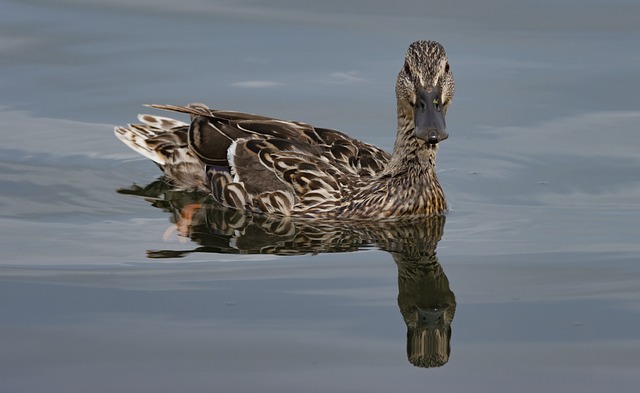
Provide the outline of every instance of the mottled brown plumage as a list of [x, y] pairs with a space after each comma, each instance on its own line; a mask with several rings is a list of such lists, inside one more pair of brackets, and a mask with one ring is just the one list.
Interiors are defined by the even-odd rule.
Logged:
[[454, 84], [447, 57], [442, 46], [434, 41], [416, 41], [409, 47], [396, 84], [398, 129], [393, 153], [389, 154], [374, 146], [352, 138], [338, 131], [315, 127], [302, 122], [286, 121], [244, 113], [209, 109], [201, 103], [186, 106], [154, 105], [150, 107], [190, 114], [190, 124], [159, 116], [139, 115], [141, 123], [115, 128], [116, 135], [128, 146], [156, 162], [163, 170], [165, 177], [176, 189], [211, 193], [216, 200], [227, 207], [261, 214], [334, 219], [382, 219], [406, 217], [421, 217], [443, 213], [447, 207], [435, 170], [435, 160], [438, 143], [447, 138], [445, 115], [454, 93]]

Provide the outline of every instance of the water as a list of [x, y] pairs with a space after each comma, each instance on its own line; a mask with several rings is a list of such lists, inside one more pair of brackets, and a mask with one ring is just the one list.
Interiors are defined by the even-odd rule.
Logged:
[[[0, 388], [1, 392], [222, 391], [337, 391], [370, 392], [429, 388], [440, 391], [635, 392], [640, 381], [640, 162], [638, 50], [640, 5], [630, 1], [493, 2], [489, 5], [459, 0], [437, 5], [420, 1], [378, 2], [264, 2], [74, 1], [2, 0], [0, 20], [0, 118], [2, 141], [0, 148], [0, 310]], [[408, 44], [417, 39], [436, 39], [445, 45], [456, 80], [456, 95], [447, 119], [451, 138], [442, 144], [438, 160], [439, 175], [452, 209], [445, 222], [431, 221], [409, 228], [297, 228], [297, 237], [271, 223], [240, 223], [207, 210], [198, 212], [189, 237], [171, 225], [191, 199], [178, 195], [155, 201], [116, 191], [150, 184], [159, 176], [156, 167], [127, 149], [112, 135], [112, 126], [134, 120], [143, 103], [207, 102], [210, 106], [264, 114], [336, 128], [388, 149], [393, 143], [395, 120], [394, 82]], [[246, 231], [222, 230], [231, 222]], [[419, 362], [423, 353], [441, 360]]]

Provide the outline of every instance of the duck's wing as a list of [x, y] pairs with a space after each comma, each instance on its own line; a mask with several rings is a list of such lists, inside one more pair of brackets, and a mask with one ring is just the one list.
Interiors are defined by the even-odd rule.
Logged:
[[330, 210], [340, 203], [352, 190], [356, 174], [332, 162], [328, 157], [326, 149], [322, 146], [302, 143], [295, 141], [261, 136], [237, 140], [229, 149], [229, 158], [233, 179], [225, 191], [230, 191], [231, 195], [224, 194], [224, 202], [234, 207], [238, 207], [234, 201], [250, 202], [249, 208], [267, 213], [288, 215], [293, 211]]
[[315, 127], [305, 122], [281, 120], [253, 114], [231, 111], [210, 109], [202, 104], [191, 104], [187, 106], [167, 105], [147, 105], [150, 107], [189, 114], [191, 118], [191, 128], [189, 134], [189, 145], [204, 162], [211, 165], [228, 165], [227, 154], [228, 149], [235, 140], [248, 137], [259, 138], [276, 138], [312, 146], [323, 146], [325, 153], [334, 162], [344, 167], [346, 171], [353, 172], [361, 176], [374, 176], [382, 170], [390, 158], [389, 154], [376, 146], [357, 140], [337, 130]]
[[330, 160], [334, 162], [361, 177], [368, 177], [377, 175], [386, 165], [390, 158], [390, 154], [383, 150], [371, 144], [366, 143], [353, 138], [337, 130], [315, 127], [314, 131], [322, 145], [326, 146], [328, 150]]
[[[289, 215], [294, 209], [301, 211], [331, 209], [342, 202], [360, 178], [373, 176], [383, 169], [389, 157], [388, 153], [374, 146], [354, 139], [339, 131], [315, 127], [303, 122], [287, 121], [239, 112], [214, 110], [198, 103], [187, 106], [163, 105], [149, 105], [154, 108], [190, 114], [191, 124], [179, 123], [171, 124], [169, 118], [147, 115], [139, 116], [144, 125], [131, 125], [115, 132], [133, 134], [133, 129], [147, 136], [135, 150], [159, 163], [172, 184], [183, 184], [194, 179], [193, 173], [204, 174], [205, 182], [215, 198], [230, 207], [274, 214]], [[180, 166], [189, 168], [192, 172], [177, 171]], [[133, 143], [129, 137], [129, 147]], [[197, 179], [198, 186], [203, 183]]]

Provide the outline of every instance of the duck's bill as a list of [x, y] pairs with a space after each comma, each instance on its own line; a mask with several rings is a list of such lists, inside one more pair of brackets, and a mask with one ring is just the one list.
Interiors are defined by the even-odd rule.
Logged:
[[414, 112], [415, 135], [419, 138], [424, 140], [430, 144], [436, 144], [448, 138], [448, 134], [446, 130], [445, 112], [440, 101], [440, 92], [436, 89], [430, 92], [420, 89], [417, 95], [416, 104]]

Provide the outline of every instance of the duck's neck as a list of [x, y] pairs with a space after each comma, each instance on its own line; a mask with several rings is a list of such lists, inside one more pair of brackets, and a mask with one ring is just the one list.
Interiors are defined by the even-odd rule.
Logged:
[[387, 177], [393, 177], [402, 176], [408, 174], [421, 174], [428, 179], [433, 178], [437, 180], [435, 173], [435, 164], [437, 149], [437, 145], [429, 145], [424, 140], [417, 138], [414, 134], [414, 124], [413, 119], [402, 115], [398, 115], [398, 123], [397, 134], [392, 154], [390, 159], [382, 174]]
[[447, 209], [443, 191], [438, 180], [436, 172], [436, 161], [437, 145], [430, 145], [425, 141], [416, 137], [413, 132], [414, 126], [413, 119], [399, 114], [397, 135], [392, 155], [387, 165], [380, 176], [387, 182], [388, 186], [397, 193], [394, 197], [403, 201], [408, 211], [414, 210], [418, 214], [425, 214], [429, 215], [442, 213]]

